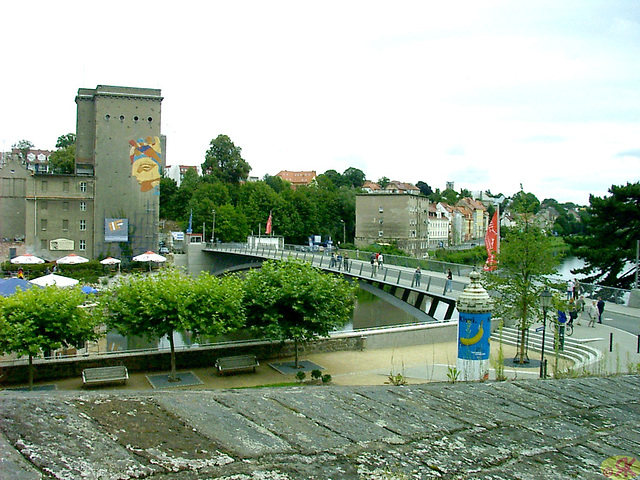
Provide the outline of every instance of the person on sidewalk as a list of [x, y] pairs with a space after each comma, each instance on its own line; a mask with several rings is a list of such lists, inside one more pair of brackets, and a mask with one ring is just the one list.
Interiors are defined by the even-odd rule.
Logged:
[[581, 317], [583, 317], [582, 313], [585, 311], [585, 302], [584, 297], [585, 296], [581, 295], [580, 296], [576, 301], [577, 315], [578, 320], [577, 325], [581, 325], [580, 320]]
[[421, 270], [419, 266], [415, 270], [412, 282], [412, 288], [415, 284], [416, 287], [420, 287], [421, 281]]
[[589, 318], [588, 326], [591, 327], [595, 328], [594, 324], [598, 314], [596, 303], [598, 303], [594, 299], [591, 304], [587, 307], [587, 314]]
[[443, 293], [447, 293], [447, 291], [452, 292], [453, 292], [452, 287], [452, 273], [450, 269], [448, 269], [447, 274], [447, 278], [444, 291]]
[[569, 324], [572, 328], [574, 325], [574, 319], [575, 321], [578, 315], [577, 310], [577, 308], [575, 302], [573, 298], [572, 297], [569, 301], [568, 309], [569, 317], [568, 326]]
[[572, 297], [573, 299], [574, 291], [574, 284], [573, 280], [570, 279], [567, 283], [566, 294], [567, 292], [567, 300], [570, 300]]
[[599, 297], [597, 302], [598, 318], [598, 323], [602, 324], [602, 316], [605, 308], [605, 304], [604, 299], [603, 301], [601, 297]]

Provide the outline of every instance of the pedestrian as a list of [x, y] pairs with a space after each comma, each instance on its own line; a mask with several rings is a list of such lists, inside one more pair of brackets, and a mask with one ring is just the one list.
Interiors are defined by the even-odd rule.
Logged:
[[570, 300], [572, 297], [573, 299], [574, 291], [574, 284], [573, 280], [570, 279], [567, 283], [567, 291], [566, 289], [567, 296], [567, 300]]
[[344, 270], [347, 271], [348, 271], [348, 262], [349, 260], [348, 253], [345, 252], [343, 259]]
[[574, 279], [573, 297], [576, 299], [578, 299], [580, 295], [581, 291], [581, 285], [578, 279]]
[[378, 265], [381, 270], [384, 268], [384, 261], [383, 254], [381, 253], [379, 253], [377, 258], [378, 262]]
[[25, 278], [23, 269], [21, 268], [23, 267], [19, 267], [18, 271], [17, 272], [17, 278], [22, 279], [24, 279]]
[[582, 316], [582, 314], [585, 310], [585, 303], [584, 296], [580, 295], [578, 299], [576, 301], [576, 307], [578, 315], [578, 321], [577, 325], [581, 325], [579, 320]]
[[447, 278], [445, 286], [444, 293], [445, 293], [448, 291], [452, 292], [452, 273], [450, 269], [448, 269], [446, 278]]
[[572, 297], [569, 301], [568, 310], [569, 314], [569, 318], [568, 325], [572, 326], [573, 328], [574, 322], [578, 315], [577, 311], [577, 307], [573, 298]]
[[419, 266], [415, 270], [412, 282], [412, 288], [415, 284], [416, 287], [420, 287], [421, 283], [421, 270]]
[[335, 253], [332, 253], [331, 255], [329, 268], [335, 268], [336, 262], [336, 257]]
[[372, 277], [377, 277], [378, 263], [378, 261], [376, 257], [373, 258], [372, 267]]
[[587, 308], [587, 314], [589, 318], [588, 326], [591, 327], [595, 328], [594, 324], [597, 316], [598, 316], [598, 313], [596, 304], [596, 300], [593, 300], [591, 304]]
[[605, 308], [605, 304], [604, 299], [603, 301], [601, 297], [599, 297], [597, 302], [598, 318], [598, 323], [602, 324], [602, 316]]
[[340, 270], [341, 270], [342, 266], [343, 258], [341, 253], [339, 252], [336, 259], [337, 263], [337, 269]]

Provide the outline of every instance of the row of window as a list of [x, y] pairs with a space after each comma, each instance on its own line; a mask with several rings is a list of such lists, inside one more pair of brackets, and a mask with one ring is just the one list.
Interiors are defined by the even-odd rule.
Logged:
[[[86, 240], [79, 240], [78, 245], [79, 250], [82, 251], [86, 251], [87, 245]], [[48, 248], [48, 240], [46, 239], [41, 239], [41, 250], [47, 250]]]
[[[87, 227], [86, 220], [79, 220], [79, 231], [86, 231]], [[41, 231], [46, 231], [48, 227], [48, 220], [46, 219], [42, 219], [40, 220], [41, 226]], [[69, 220], [67, 219], [63, 219], [62, 222], [62, 230], [64, 231], [68, 231], [69, 229]]]
[[[41, 209], [43, 210], [47, 210], [48, 208], [48, 201], [46, 200], [40, 200], [39, 204]], [[87, 210], [87, 202], [85, 201], [80, 201], [79, 204], [79, 210], [83, 212]], [[69, 201], [63, 201], [62, 204], [62, 210], [65, 211], [69, 211]]]
[[[88, 183], [85, 181], [78, 182], [77, 188], [81, 192], [86, 193], [88, 188]], [[41, 192], [44, 192], [48, 191], [48, 180], [41, 180], [40, 184], [41, 186]], [[70, 181], [63, 181], [63, 191], [67, 192], [70, 191]]]

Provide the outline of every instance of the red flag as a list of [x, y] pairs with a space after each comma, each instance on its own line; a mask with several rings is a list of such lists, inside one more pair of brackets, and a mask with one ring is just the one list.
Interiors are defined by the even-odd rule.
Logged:
[[271, 212], [268, 218], [266, 226], [265, 233], [266, 234], [268, 235], [272, 233], [272, 217]]
[[497, 267], [496, 255], [498, 251], [498, 212], [496, 211], [488, 227], [485, 237], [485, 244], [487, 251], [488, 257], [484, 267], [483, 268], [484, 271], [494, 271]]

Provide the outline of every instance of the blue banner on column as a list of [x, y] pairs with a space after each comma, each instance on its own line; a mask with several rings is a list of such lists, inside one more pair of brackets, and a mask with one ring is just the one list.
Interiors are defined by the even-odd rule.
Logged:
[[459, 319], [458, 342], [458, 358], [466, 360], [485, 360], [489, 359], [490, 351], [489, 341], [490, 335], [490, 323], [491, 313], [459, 313]]

